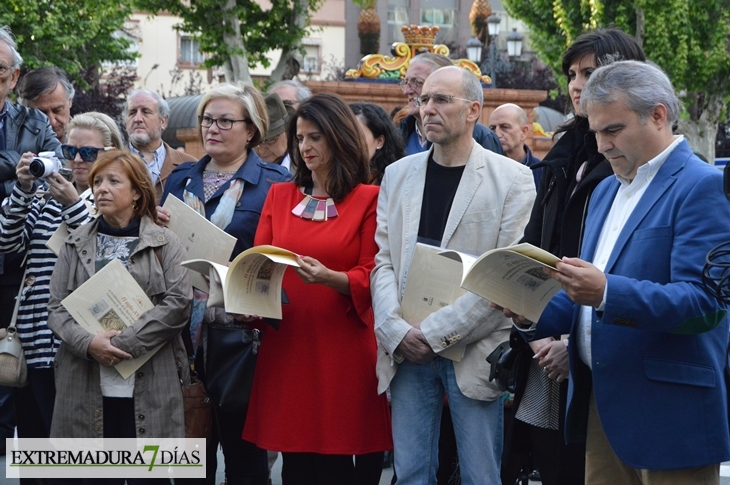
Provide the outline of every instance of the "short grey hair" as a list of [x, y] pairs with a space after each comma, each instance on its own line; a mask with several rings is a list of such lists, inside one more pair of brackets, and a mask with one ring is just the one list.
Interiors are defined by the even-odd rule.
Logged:
[[484, 96], [482, 85], [478, 77], [472, 72], [465, 68], [459, 67], [457, 68], [461, 70], [462, 78], [462, 90], [465, 98], [471, 101], [478, 101], [480, 106], [483, 106]]
[[642, 123], [646, 123], [653, 113], [655, 108], [659, 103], [667, 108], [667, 120], [670, 125], [678, 119], [679, 111], [679, 101], [669, 78], [660, 68], [653, 63], [629, 60], [619, 61], [600, 67], [594, 71], [581, 92], [580, 106], [582, 112], [586, 113], [587, 105], [594, 104], [605, 105], [616, 101], [625, 95], [625, 105], [637, 114]]
[[409, 65], [417, 63], [421, 63], [429, 65], [431, 68], [431, 73], [439, 69], [444, 67], [448, 67], [454, 65], [451, 59], [443, 55], [429, 52], [425, 52], [417, 55], [411, 59]]
[[145, 94], [151, 96], [155, 101], [157, 105], [158, 115], [161, 120], [170, 115], [170, 109], [168, 104], [165, 99], [161, 97], [158, 93], [145, 88], [140, 88], [134, 90], [129, 93], [125, 107], [125, 113], [129, 113], [129, 105], [134, 96], [138, 94]]
[[23, 62], [23, 60], [17, 50], [17, 45], [11, 30], [9, 26], [0, 26], [0, 41], [4, 42], [10, 49], [12, 53], [13, 59], [12, 67], [16, 69], [20, 68]]
[[73, 100], [75, 93], [75, 89], [64, 71], [54, 66], [40, 68], [27, 73], [22, 77], [18, 86], [18, 98], [21, 105], [26, 106], [35, 101], [41, 96], [48, 94], [55, 90], [58, 84], [62, 84], [68, 100]]
[[273, 93], [275, 89], [282, 87], [292, 87], [296, 89], [297, 102], [301, 103], [312, 96], [311, 90], [307, 87], [303, 85], [296, 79], [292, 79], [290, 80], [283, 80], [275, 83], [268, 88], [267, 94]]

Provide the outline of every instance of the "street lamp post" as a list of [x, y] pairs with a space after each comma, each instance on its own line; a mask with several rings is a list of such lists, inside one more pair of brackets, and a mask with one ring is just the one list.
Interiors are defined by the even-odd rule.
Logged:
[[492, 85], [496, 88], [496, 68], [497, 56], [496, 41], [500, 32], [501, 18], [496, 14], [492, 14], [487, 18], [488, 32], [490, 40], [489, 56], [490, 70], [490, 77], [492, 81]]

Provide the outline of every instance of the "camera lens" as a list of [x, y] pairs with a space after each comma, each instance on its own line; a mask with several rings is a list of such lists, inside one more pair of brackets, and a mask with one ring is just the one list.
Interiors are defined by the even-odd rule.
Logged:
[[29, 165], [29, 171], [31, 175], [37, 178], [41, 178], [46, 176], [52, 173], [53, 168], [49, 160], [44, 159], [40, 158], [33, 158]]

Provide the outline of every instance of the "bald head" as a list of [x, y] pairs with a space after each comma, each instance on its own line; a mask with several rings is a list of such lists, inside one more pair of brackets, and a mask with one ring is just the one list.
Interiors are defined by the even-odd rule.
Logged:
[[526, 153], [524, 149], [524, 144], [530, 129], [526, 112], [520, 107], [514, 104], [509, 103], [497, 107], [491, 114], [489, 120], [489, 128], [493, 130], [499, 138], [506, 156], [522, 163]]

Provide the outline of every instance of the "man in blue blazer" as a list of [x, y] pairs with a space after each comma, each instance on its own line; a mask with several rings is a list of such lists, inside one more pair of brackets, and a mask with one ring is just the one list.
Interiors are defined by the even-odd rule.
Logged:
[[[700, 275], [707, 252], [716, 245], [730, 240], [730, 206], [723, 196], [721, 172], [698, 159], [682, 136], [672, 135], [672, 123], [677, 119], [678, 103], [669, 79], [654, 65], [627, 60], [599, 68], [592, 75], [581, 95], [581, 107], [596, 134], [599, 150], [608, 159], [616, 175], [603, 180], [591, 198], [580, 258], [564, 258], [550, 274], [562, 284], [563, 290], [554, 297], [536, 324], [535, 338], [570, 332], [570, 381], [566, 419], [566, 439], [570, 442], [586, 440], [586, 484], [719, 484], [719, 463], [730, 459], [727, 386], [724, 374], [729, 329], [725, 306], [704, 293]], [[549, 370], [554, 363], [545, 358], [539, 363]]]

